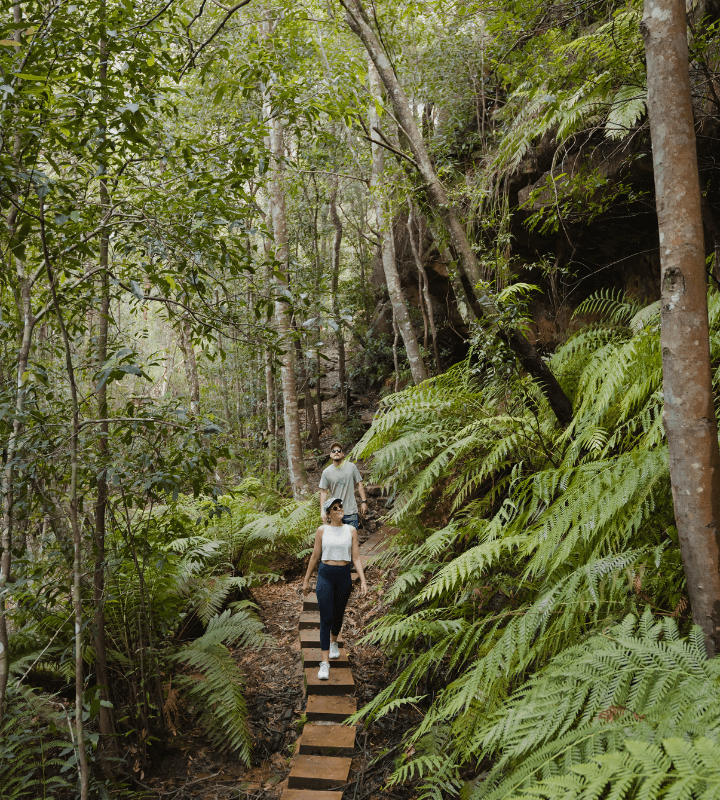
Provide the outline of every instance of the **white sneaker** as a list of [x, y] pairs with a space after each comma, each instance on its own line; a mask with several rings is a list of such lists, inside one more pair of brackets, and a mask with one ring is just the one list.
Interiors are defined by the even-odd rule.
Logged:
[[328, 680], [330, 672], [330, 666], [328, 662], [323, 661], [320, 665], [318, 672], [318, 680]]
[[339, 646], [337, 642], [331, 642], [329, 650], [329, 659], [336, 659], [340, 658], [340, 651]]

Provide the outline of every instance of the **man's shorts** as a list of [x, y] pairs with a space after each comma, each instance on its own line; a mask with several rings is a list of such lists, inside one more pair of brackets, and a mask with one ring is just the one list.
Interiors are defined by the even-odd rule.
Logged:
[[358, 529], [359, 521], [359, 516], [356, 512], [352, 514], [348, 514], [343, 516], [342, 520], [343, 524], [348, 524]]

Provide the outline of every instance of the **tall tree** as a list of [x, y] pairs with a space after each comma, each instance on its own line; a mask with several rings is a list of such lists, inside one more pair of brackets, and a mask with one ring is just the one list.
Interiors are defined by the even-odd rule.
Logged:
[[348, 416], [348, 394], [345, 343], [342, 317], [340, 311], [339, 293], [340, 259], [343, 230], [342, 223], [337, 211], [338, 177], [334, 175], [330, 198], [329, 212], [334, 231], [333, 245], [331, 252], [331, 295], [334, 321], [336, 328], [338, 355], [338, 368], [341, 400], [344, 415]]
[[301, 497], [309, 494], [309, 486], [303, 457], [295, 371], [295, 350], [292, 339], [293, 334], [287, 297], [289, 292], [287, 279], [288, 259], [287, 215], [282, 176], [284, 155], [283, 124], [277, 116], [268, 119], [270, 133], [272, 218], [275, 252], [275, 258], [283, 272], [276, 272], [275, 320], [282, 348], [281, 365], [281, 376], [283, 396], [284, 427], [289, 476], [294, 496]]
[[373, 61], [369, 59], [370, 123], [372, 143], [372, 170], [370, 186], [374, 194], [376, 229], [381, 238], [381, 252], [382, 264], [395, 322], [402, 336], [413, 380], [416, 385], [422, 383], [428, 376], [403, 292], [397, 267], [392, 216], [388, 217], [385, 212], [383, 193], [384, 147], [381, 143], [383, 133], [378, 109], [382, 102], [382, 86], [378, 72]]
[[[398, 124], [414, 156], [414, 164], [423, 182], [427, 203], [446, 229], [460, 266], [474, 288], [481, 284], [481, 276], [478, 263], [455, 207], [450, 201], [431, 160], [424, 140], [415, 120], [410, 102], [372, 25], [361, 0], [340, 0], [346, 11], [346, 22], [365, 47], [386, 89]], [[508, 344], [525, 368], [538, 382], [560, 424], [567, 425], [572, 419], [572, 405], [555, 377], [536, 349], [519, 329], [498, 326], [499, 313], [495, 305], [485, 292], [479, 291], [474, 299], [482, 314], [488, 318], [496, 334]]]
[[645, 0], [642, 27], [647, 61], [648, 99], [661, 258], [661, 339], [663, 368], [664, 422], [669, 448], [669, 463], [676, 522], [694, 621], [703, 629], [709, 657], [720, 652], [720, 454], [712, 390], [703, 227], [689, 70], [685, 0]]

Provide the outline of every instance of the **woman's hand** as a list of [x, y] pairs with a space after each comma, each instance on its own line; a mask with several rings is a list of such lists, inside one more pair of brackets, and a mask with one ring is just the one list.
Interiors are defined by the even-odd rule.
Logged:
[[366, 581], [363, 580], [361, 583], [360, 590], [360, 595], [361, 597], [365, 597], [368, 593], [368, 589]]
[[307, 595], [309, 592], [309, 583], [306, 579], [303, 583], [302, 590], [303, 595]]

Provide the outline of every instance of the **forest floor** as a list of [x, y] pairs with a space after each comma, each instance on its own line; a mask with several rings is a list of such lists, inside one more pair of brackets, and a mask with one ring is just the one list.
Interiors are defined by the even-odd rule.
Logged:
[[[246, 768], [236, 757], [217, 750], [203, 734], [192, 708], [179, 706], [177, 716], [177, 733], [168, 749], [142, 783], [161, 800], [229, 800], [236, 798], [275, 800], [286, 786], [294, 748], [304, 723], [303, 672], [297, 624], [302, 607], [302, 584], [305, 562], [291, 558], [272, 567], [285, 576], [281, 582], [252, 590], [269, 639], [261, 650], [236, 650], [235, 655], [245, 678], [245, 694], [253, 740], [253, 764]], [[422, 713], [410, 706], [358, 730], [356, 755], [344, 797], [359, 800], [412, 797], [412, 792], [402, 787], [383, 791], [383, 786], [401, 752], [404, 733], [419, 722]], [[358, 644], [371, 622], [388, 611], [383, 599], [394, 578], [393, 571], [370, 565], [367, 570], [369, 593], [362, 600], [355, 589], [347, 608], [343, 632], [355, 683], [359, 709], [390, 683], [394, 670], [377, 647]], [[381, 518], [386, 510], [379, 492], [370, 492], [368, 517], [359, 528], [361, 542], [382, 525]], [[328, 453], [330, 443], [337, 435], [337, 424], [323, 428], [321, 439], [323, 453]], [[312, 488], [318, 485], [322, 468], [315, 458], [306, 462]], [[338, 401], [325, 402], [329, 421], [337, 417]], [[367, 415], [376, 405], [369, 397], [357, 410]]]

